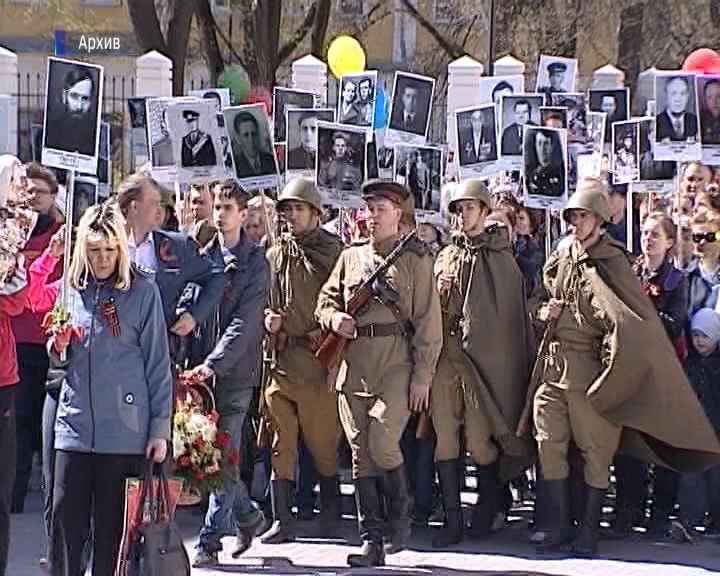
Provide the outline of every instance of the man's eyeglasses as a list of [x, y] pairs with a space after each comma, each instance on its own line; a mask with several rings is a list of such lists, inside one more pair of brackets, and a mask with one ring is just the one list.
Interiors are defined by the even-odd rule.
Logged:
[[708, 232], [706, 233], [693, 233], [691, 237], [694, 243], [699, 243], [704, 242], [709, 243], [713, 243], [718, 240], [720, 240], [720, 232]]

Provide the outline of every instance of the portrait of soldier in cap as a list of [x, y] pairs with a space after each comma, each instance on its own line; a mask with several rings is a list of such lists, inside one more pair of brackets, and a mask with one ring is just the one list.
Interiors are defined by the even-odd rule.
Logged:
[[537, 76], [536, 91], [545, 95], [546, 101], [546, 105], [552, 106], [552, 93], [558, 93], [571, 92], [574, 88], [577, 63], [574, 59], [569, 59], [542, 55], [540, 59]]
[[186, 134], [182, 137], [181, 156], [181, 163], [182, 167], [190, 167], [213, 166], [217, 163], [216, 158], [216, 152], [209, 134], [199, 129], [199, 119], [200, 115], [197, 111], [188, 109], [182, 112], [182, 117], [185, 123]]
[[524, 142], [523, 146], [525, 170], [525, 185], [529, 195], [558, 198], [566, 195], [566, 168], [565, 153], [562, 138], [566, 131], [564, 130], [544, 127], [527, 127], [524, 133]]

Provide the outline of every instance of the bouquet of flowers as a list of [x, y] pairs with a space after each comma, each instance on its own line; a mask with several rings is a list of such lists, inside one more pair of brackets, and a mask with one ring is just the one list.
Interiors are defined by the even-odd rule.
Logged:
[[[206, 410], [192, 393], [186, 390], [184, 394], [180, 394], [176, 400], [176, 410], [173, 420], [173, 457], [175, 465], [175, 475], [184, 479], [186, 491], [198, 495], [210, 490], [218, 489], [222, 486], [221, 465], [224, 449], [229, 445], [230, 433], [218, 429], [217, 424], [220, 415], [214, 410]], [[231, 465], [239, 460], [239, 454], [230, 453], [227, 462]]]
[[61, 334], [66, 337], [69, 341], [75, 337], [82, 340], [83, 334], [83, 330], [81, 326], [73, 326], [70, 322], [70, 314], [66, 307], [57, 302], [53, 309], [45, 315], [42, 323], [42, 327], [46, 334], [52, 336], [57, 334]]

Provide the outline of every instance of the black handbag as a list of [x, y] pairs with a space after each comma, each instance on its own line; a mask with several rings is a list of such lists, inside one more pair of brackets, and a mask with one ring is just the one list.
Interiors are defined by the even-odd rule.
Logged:
[[167, 478], [161, 466], [159, 466], [157, 495], [153, 496], [153, 464], [148, 464], [136, 513], [135, 529], [132, 534], [128, 552], [127, 565], [127, 576], [190, 576], [191, 572], [189, 557], [179, 530], [170, 512], [169, 499], [169, 490]]

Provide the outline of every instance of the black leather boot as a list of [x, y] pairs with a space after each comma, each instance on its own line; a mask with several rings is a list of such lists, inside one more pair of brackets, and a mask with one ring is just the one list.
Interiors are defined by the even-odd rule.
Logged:
[[393, 554], [406, 549], [411, 533], [411, 518], [409, 512], [409, 493], [406, 475], [405, 466], [401, 465], [393, 470], [384, 472], [384, 486], [390, 530], [391, 534], [389, 544], [385, 549], [386, 553]]
[[583, 557], [591, 557], [595, 555], [597, 551], [598, 538], [602, 513], [602, 506], [606, 490], [587, 486], [586, 489], [586, 502], [584, 508], [584, 517], [580, 523], [577, 535], [573, 543], [573, 552], [577, 555]]
[[292, 483], [290, 480], [280, 479], [273, 479], [271, 483], [272, 504], [274, 521], [269, 530], [262, 535], [260, 539], [263, 544], [277, 544], [294, 541], [295, 537], [295, 528], [290, 506], [290, 498]]
[[320, 529], [328, 535], [334, 535], [337, 524], [341, 517], [340, 502], [340, 489], [338, 477], [320, 477], [319, 482], [321, 506], [320, 519]]
[[462, 541], [464, 528], [462, 514], [460, 494], [460, 484], [458, 472], [459, 468], [457, 460], [449, 460], [435, 463], [439, 479], [445, 513], [445, 522], [442, 531], [432, 541], [433, 548], [446, 548]]
[[544, 480], [544, 504], [547, 521], [547, 528], [542, 539], [537, 542], [537, 550], [541, 553], [556, 551], [570, 543], [573, 538], [573, 529], [570, 523], [568, 481], [564, 480]]
[[372, 567], [385, 565], [385, 555], [383, 545], [383, 524], [380, 512], [380, 499], [377, 486], [377, 479], [373, 477], [355, 479], [355, 497], [357, 506], [359, 531], [363, 543], [360, 553], [348, 555], [347, 562], [352, 567]]
[[469, 535], [471, 539], [480, 539], [492, 533], [496, 515], [504, 509], [503, 502], [504, 497], [503, 488], [498, 477], [498, 466], [496, 462], [485, 466], [476, 465], [478, 500], [473, 510]]

